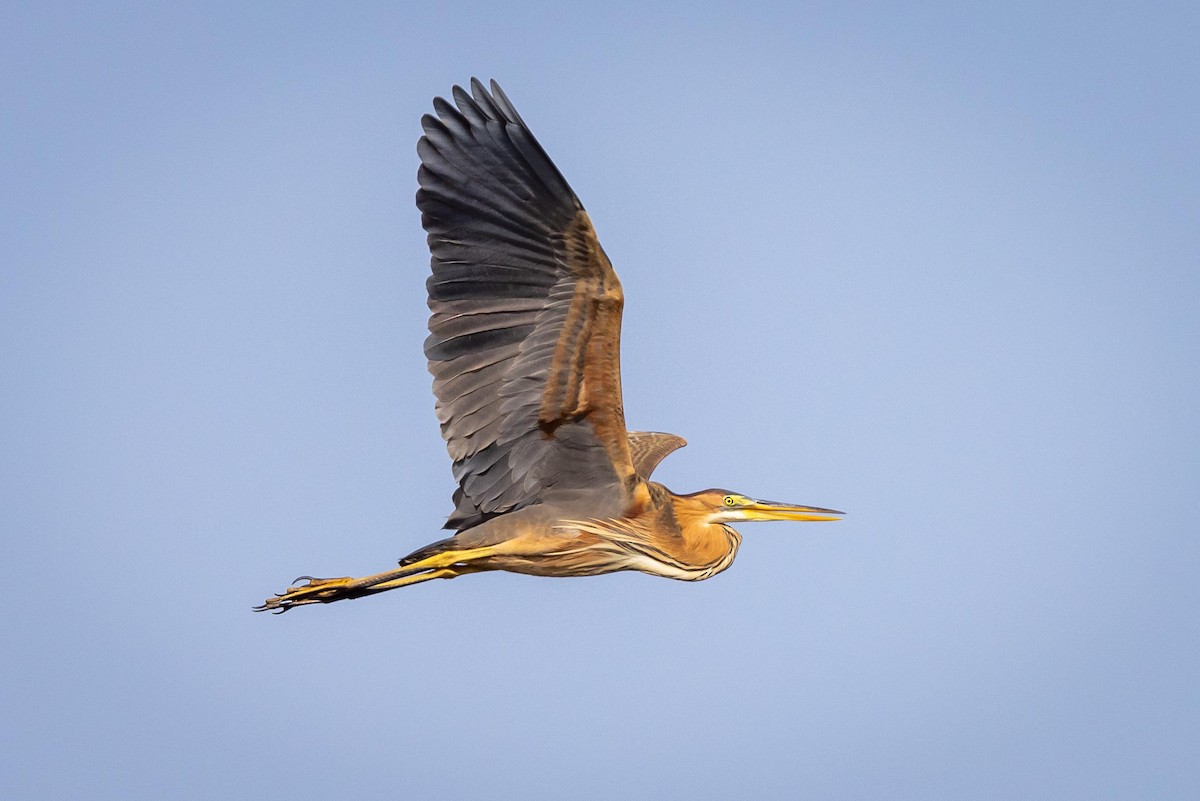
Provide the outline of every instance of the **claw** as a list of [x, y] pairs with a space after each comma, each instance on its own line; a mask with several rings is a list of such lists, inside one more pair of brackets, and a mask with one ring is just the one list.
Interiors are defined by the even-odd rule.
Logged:
[[252, 607], [252, 611], [257, 612], [262, 612], [267, 611], [273, 614], [281, 614], [296, 604], [290, 600], [284, 600], [284, 595], [279, 594], [275, 594], [275, 598], [282, 599], [278, 602], [273, 599], [269, 599], [262, 604]]

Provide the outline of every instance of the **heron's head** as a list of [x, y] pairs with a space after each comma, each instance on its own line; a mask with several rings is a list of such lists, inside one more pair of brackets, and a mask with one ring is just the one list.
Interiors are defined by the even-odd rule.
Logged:
[[755, 499], [725, 489], [711, 489], [679, 497], [685, 499], [690, 511], [706, 517], [709, 523], [723, 523], [780, 520], [805, 521], [829, 521], [838, 519], [845, 514], [836, 510]]

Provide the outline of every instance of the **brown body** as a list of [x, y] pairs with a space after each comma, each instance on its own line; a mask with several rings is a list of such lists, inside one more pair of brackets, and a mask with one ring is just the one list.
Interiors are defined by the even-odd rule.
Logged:
[[304, 579], [257, 608], [281, 613], [294, 606], [352, 598], [432, 579], [494, 569], [543, 576], [587, 576], [626, 570], [691, 581], [708, 578], [731, 565], [742, 539], [727, 523], [752, 520], [830, 520], [841, 513], [816, 508], [759, 501], [721, 489], [679, 496], [649, 478], [661, 459], [686, 443], [674, 434], [626, 431], [620, 377], [620, 329], [624, 300], [621, 285], [581, 203], [495, 81], [489, 91], [473, 79], [470, 94], [454, 86], [454, 104], [435, 98], [436, 116], [424, 116], [417, 198], [432, 257], [427, 285], [430, 335], [425, 344], [436, 400], [436, 411], [459, 484], [446, 526], [457, 533], [412, 553], [395, 569], [362, 578]]
[[[702, 514], [695, 514], [686, 503], [672, 503], [673, 495], [665, 486], [654, 482], [640, 482], [634, 494], [639, 499], [628, 512], [615, 516], [586, 514], [586, 503], [562, 507], [553, 502], [531, 507], [493, 519], [462, 534], [429, 547], [491, 548], [491, 553], [472, 563], [478, 568], [553, 577], [590, 576], [626, 570], [635, 570], [660, 576], [691, 581], [709, 578], [732, 564], [742, 537], [728, 525], [707, 522]], [[416, 561], [428, 554], [424, 548], [408, 559]]]

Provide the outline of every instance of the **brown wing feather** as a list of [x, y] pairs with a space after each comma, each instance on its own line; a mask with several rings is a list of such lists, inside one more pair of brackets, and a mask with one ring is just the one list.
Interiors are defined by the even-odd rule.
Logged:
[[643, 479], [649, 479], [659, 463], [668, 455], [687, 444], [685, 439], [676, 435], [657, 432], [638, 432], [628, 432], [628, 437], [633, 464], [639, 476]]
[[448, 527], [462, 530], [493, 516], [527, 506], [556, 491], [609, 488], [624, 499], [637, 481], [624, 425], [619, 368], [619, 341], [623, 296], [619, 282], [582, 205], [494, 81], [490, 93], [475, 79], [470, 94], [454, 86], [454, 106], [439, 97], [433, 102], [437, 116], [426, 115], [418, 148], [421, 160], [417, 198], [432, 255], [432, 274], [427, 283], [431, 316], [425, 350], [434, 379], [437, 412], [459, 485]]

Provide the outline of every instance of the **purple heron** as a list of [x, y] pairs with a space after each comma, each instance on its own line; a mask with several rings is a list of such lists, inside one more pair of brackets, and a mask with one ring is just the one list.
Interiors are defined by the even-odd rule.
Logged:
[[437, 414], [459, 484], [446, 528], [456, 532], [401, 559], [397, 568], [361, 578], [299, 578], [286, 590], [255, 609], [280, 613], [296, 606], [355, 598], [421, 582], [492, 570], [547, 576], [587, 576], [629, 570], [689, 581], [707, 579], [731, 566], [742, 538], [729, 524], [742, 521], [835, 519], [843, 513], [821, 508], [758, 500], [722, 488], [677, 495], [649, 478], [661, 460], [686, 442], [673, 434], [626, 431], [618, 362], [623, 290], [583, 206], [496, 82], [488, 89], [473, 78], [470, 93], [455, 85], [454, 104], [436, 97], [435, 114], [423, 116], [417, 200], [432, 256], [432, 273], [427, 282], [430, 334], [423, 346], [433, 378]]

